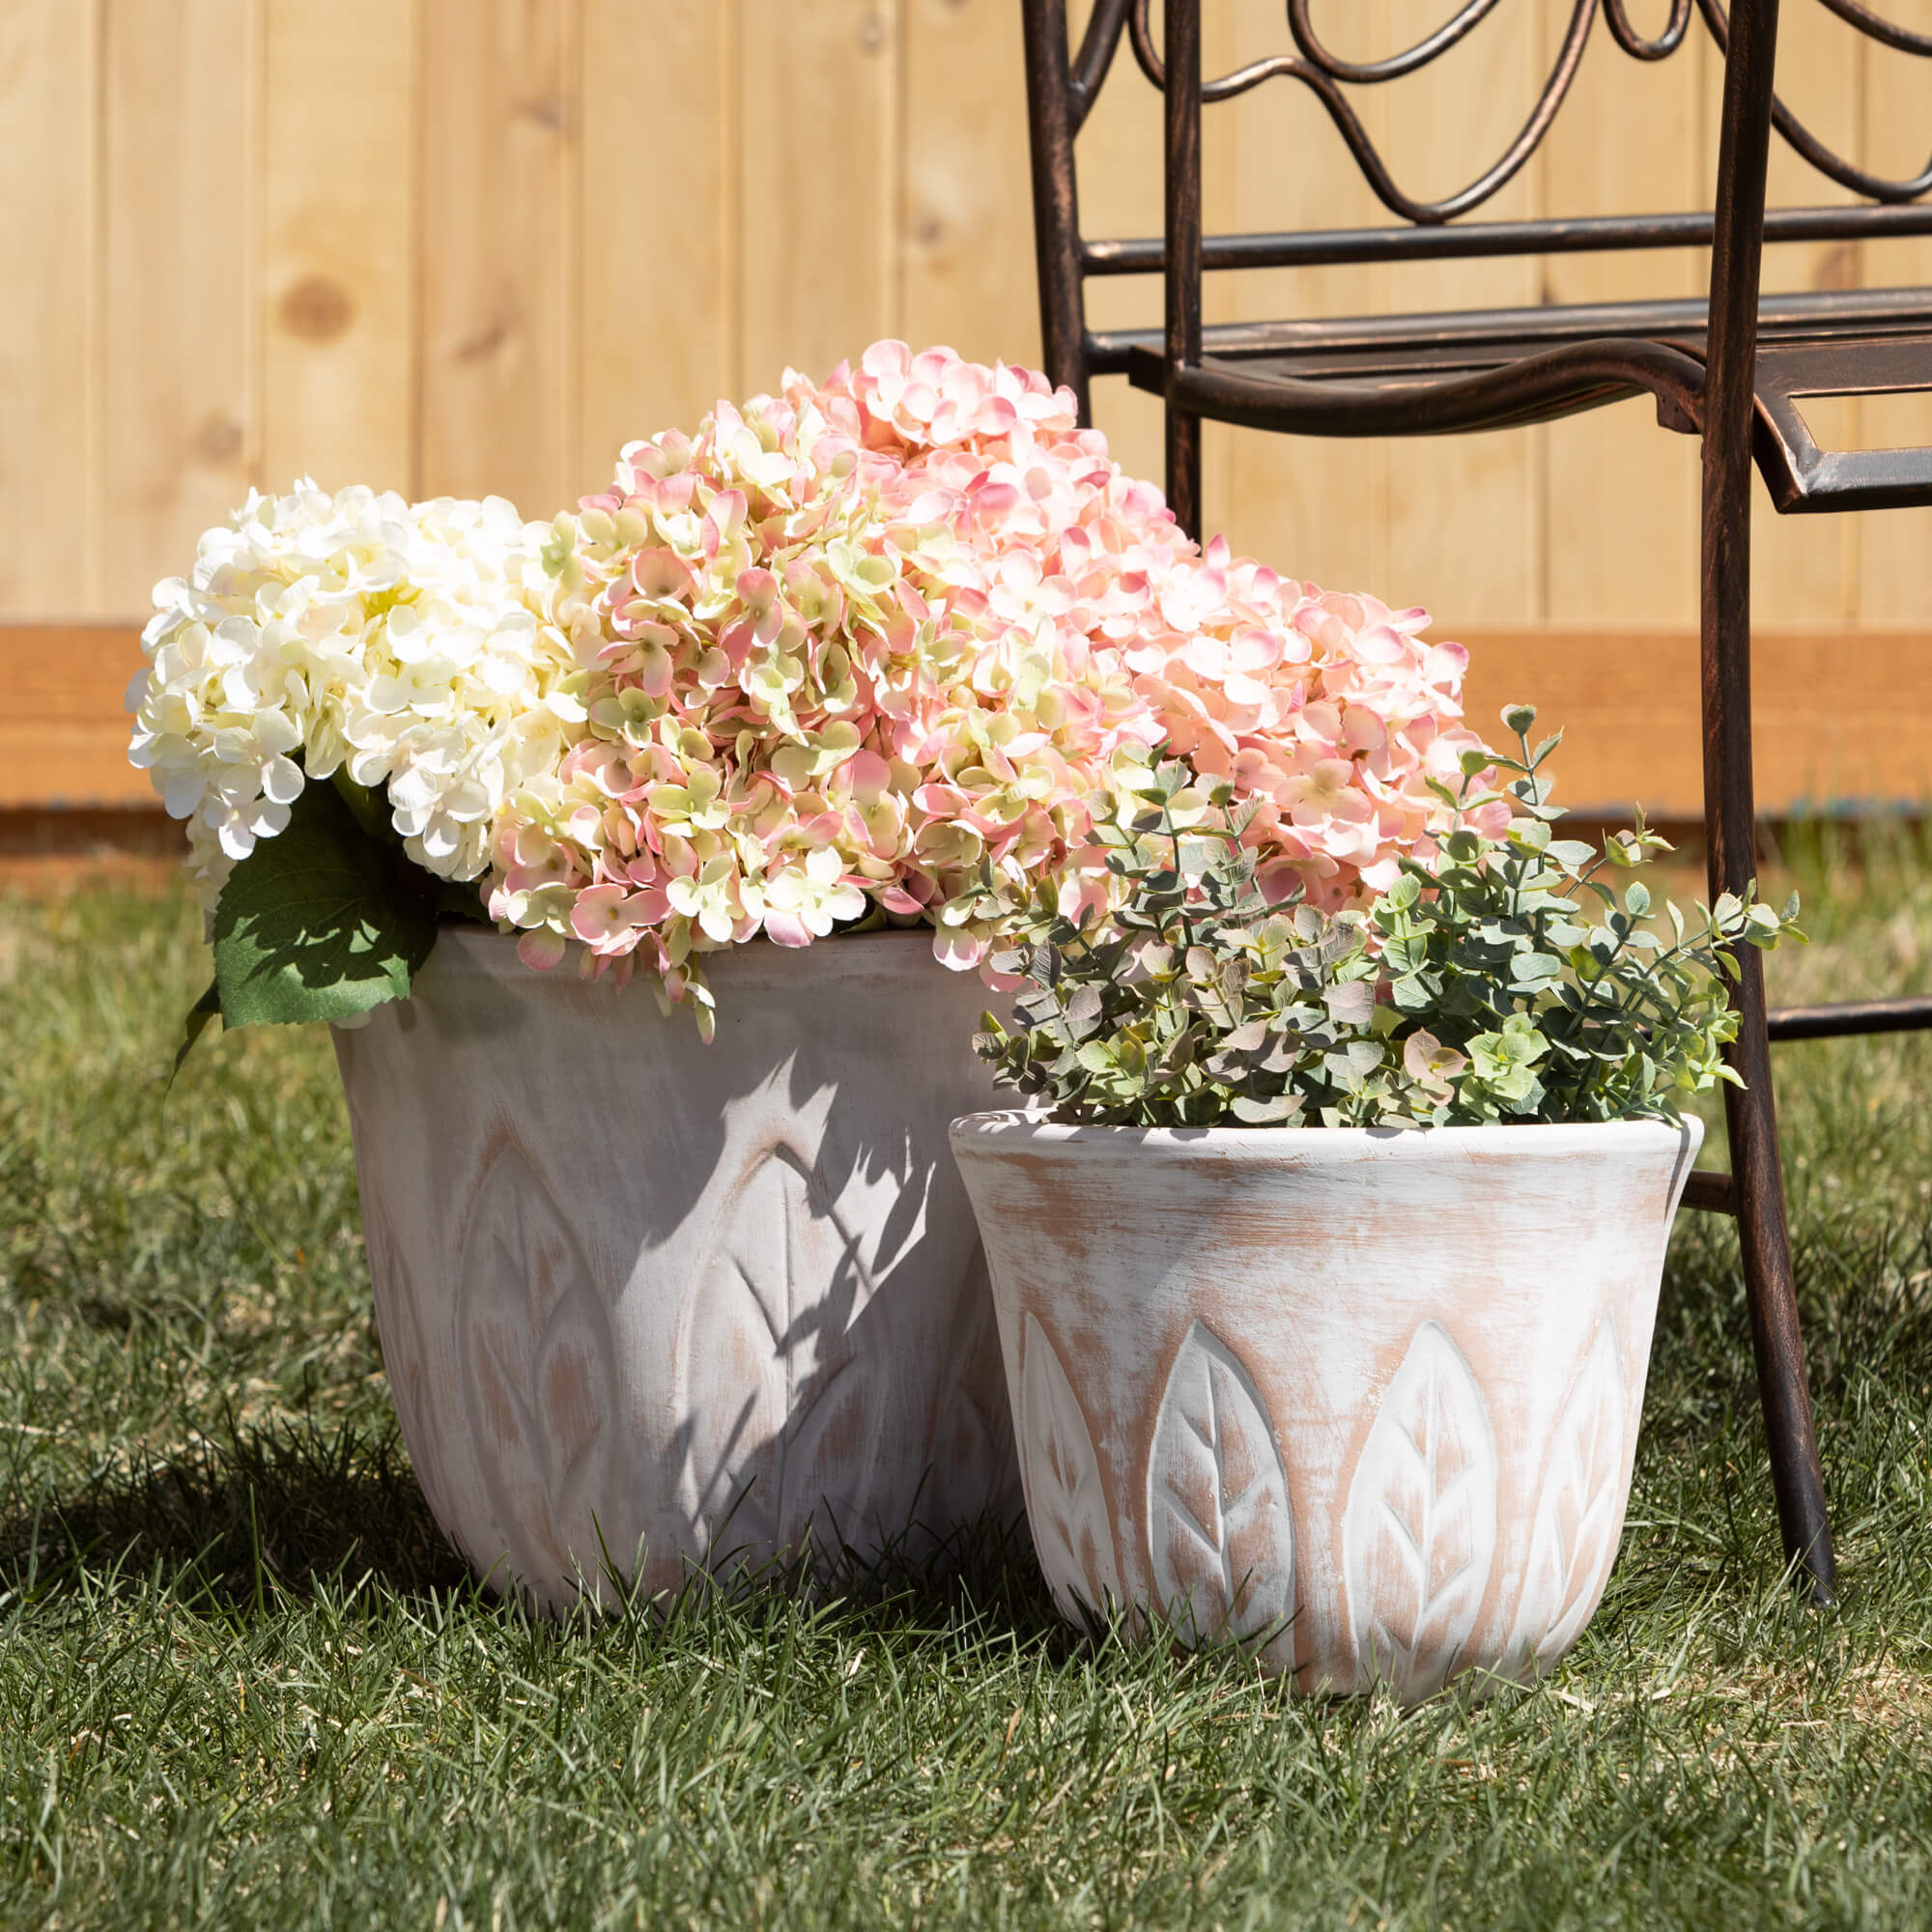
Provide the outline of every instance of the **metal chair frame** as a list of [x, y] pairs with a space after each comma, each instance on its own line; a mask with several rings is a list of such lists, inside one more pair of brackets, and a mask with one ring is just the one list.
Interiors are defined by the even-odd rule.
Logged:
[[[1410, 48], [1374, 63], [1341, 60], [1316, 35], [1310, 0], [1285, 0], [1293, 49], [1203, 82], [1199, 0], [1166, 0], [1165, 48], [1155, 49], [1147, 0], [1095, 0], [1080, 48], [1068, 47], [1065, 0], [1023, 0], [1037, 248], [1046, 367], [1091, 419], [1091, 379], [1119, 372], [1166, 400], [1168, 497], [1183, 528], [1200, 536], [1202, 419], [1321, 436], [1396, 436], [1506, 428], [1648, 392], [1663, 427], [1702, 437], [1701, 668], [1706, 827], [1711, 893], [1742, 892], [1755, 876], [1749, 645], [1750, 467], [1755, 459], [1781, 512], [1821, 512], [1932, 502], [1932, 449], [1828, 452], [1813, 440], [1799, 405], [1804, 396], [1932, 390], [1932, 288], [1760, 298], [1763, 242], [1932, 233], [1932, 161], [1912, 180], [1887, 180], [1851, 163], [1816, 138], [1774, 93], [1777, 0], [1674, 0], [1663, 31], [1647, 39], [1630, 26], [1625, 0], [1575, 0], [1556, 62], [1523, 128], [1492, 165], [1461, 192], [1430, 204], [1405, 194], [1370, 140], [1345, 91], [1413, 73], [1474, 31], [1499, 0], [1463, 0], [1444, 25]], [[1787, 1558], [1816, 1602], [1835, 1600], [1835, 1565], [1805, 1371], [1776, 1132], [1771, 1041], [1932, 1028], [1932, 998], [1767, 1011], [1759, 954], [1743, 948], [1731, 992], [1741, 1022], [1729, 1058], [1747, 1085], [1724, 1093], [1733, 1173], [1697, 1172], [1686, 1202], [1737, 1217], [1776, 1498]], [[1717, 199], [1710, 213], [1461, 223], [1512, 178], [1541, 143], [1568, 93], [1600, 13], [1616, 45], [1640, 62], [1669, 58], [1689, 38], [1694, 9], [1725, 57]], [[1203, 327], [1203, 270], [1677, 246], [1713, 248], [1708, 299]], [[1206, 237], [1200, 174], [1203, 108], [1280, 78], [1312, 91], [1395, 224], [1364, 229]], [[1074, 144], [1123, 39], [1165, 102], [1165, 234], [1149, 239], [1087, 240], [1080, 231]], [[1164, 327], [1094, 332], [1085, 321], [1088, 277], [1155, 272], [1165, 279]], [[1766, 211], [1768, 154], [1773, 128], [1820, 173], [1866, 199], [1864, 205]], [[1932, 59], [1932, 38], [1896, 26], [1858, 0], [1819, 0], [1857, 32], [1904, 54]]]

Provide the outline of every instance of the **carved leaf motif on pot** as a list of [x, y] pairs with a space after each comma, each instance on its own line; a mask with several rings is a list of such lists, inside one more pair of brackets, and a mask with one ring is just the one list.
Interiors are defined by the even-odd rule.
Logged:
[[1148, 1518], [1152, 1577], [1158, 1601], [1183, 1638], [1265, 1638], [1264, 1655], [1277, 1669], [1293, 1668], [1293, 1526], [1287, 1476], [1265, 1403], [1240, 1361], [1205, 1324], [1196, 1321], [1182, 1342], [1165, 1387], [1154, 1429], [1148, 1472]]
[[429, 1360], [416, 1285], [388, 1213], [384, 1189], [368, 1189], [363, 1210], [364, 1235], [385, 1374], [416, 1477], [437, 1521], [461, 1543], [460, 1525], [448, 1503], [448, 1489], [438, 1458], [445, 1432], [435, 1411], [436, 1389], [429, 1377]]
[[[618, 1406], [615, 1347], [610, 1317], [575, 1232], [528, 1152], [507, 1138], [488, 1163], [469, 1208], [460, 1264], [460, 1346], [477, 1458], [497, 1519], [500, 1546], [518, 1577], [547, 1602], [568, 1605], [578, 1593], [579, 1576], [593, 1596], [602, 1588], [605, 1554], [624, 1566], [634, 1557], [637, 1533], [612, 1431]], [[497, 1551], [472, 1550], [472, 1556], [493, 1560]]]
[[1471, 1371], [1445, 1329], [1434, 1321], [1423, 1322], [1381, 1400], [1350, 1486], [1344, 1523], [1344, 1570], [1358, 1667], [1364, 1680], [1380, 1679], [1406, 1703], [1431, 1696], [1445, 1684], [1473, 1627], [1493, 1562], [1496, 1535], [1497, 1460], [1486, 1406]]
[[1627, 1394], [1613, 1317], [1605, 1312], [1561, 1413], [1548, 1453], [1532, 1528], [1530, 1554], [1503, 1668], [1522, 1677], [1552, 1667], [1578, 1635], [1598, 1603], [1615, 1556], [1622, 1517]]
[[1063, 1614], [1076, 1623], [1122, 1599], [1108, 1509], [1094, 1446], [1081, 1406], [1059, 1355], [1037, 1318], [1029, 1311], [1024, 1318], [1019, 1420], [1028, 1518], [1040, 1565]]
[[807, 1153], [785, 1143], [761, 1150], [722, 1190], [702, 1252], [710, 1256], [687, 1303], [682, 1323], [680, 1378], [689, 1497], [696, 1520], [714, 1541], [714, 1561], [740, 1552], [750, 1562], [800, 1545], [810, 1529], [822, 1545], [851, 1536], [867, 1516], [886, 1419], [882, 1379], [863, 1370], [861, 1320], [878, 1288], [861, 1237], [848, 1227]]
[[1010, 1404], [1008, 1398], [995, 1312], [983, 1251], [976, 1236], [958, 1288], [945, 1360], [952, 1372], [939, 1379], [931, 1442], [929, 1492], [921, 1496], [922, 1515], [928, 1505], [937, 1523], [970, 1522], [991, 1506], [1003, 1523], [1017, 1518], [1022, 1506]]

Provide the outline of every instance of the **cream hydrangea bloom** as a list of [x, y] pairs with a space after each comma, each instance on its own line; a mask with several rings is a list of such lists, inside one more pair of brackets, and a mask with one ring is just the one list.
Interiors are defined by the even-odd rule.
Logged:
[[1065, 391], [1035, 372], [882, 341], [816, 384], [788, 371], [779, 394], [718, 407], [690, 438], [672, 429], [624, 449], [610, 487], [549, 525], [524, 525], [502, 500], [414, 504], [361, 489], [256, 497], [203, 541], [193, 576], [159, 585], [135, 685], [132, 755], [190, 830], [194, 871], [211, 905], [232, 867], [286, 825], [304, 781], [337, 775], [381, 791], [410, 858], [440, 879], [487, 879], [488, 906], [533, 966], [554, 966], [577, 941], [588, 973], [646, 971], [666, 997], [708, 1009], [701, 955], [757, 936], [801, 947], [868, 915], [931, 925], [939, 956], [957, 968], [982, 962], [1021, 901], [1047, 885], [1065, 910], [1106, 911], [1117, 889], [1094, 832], [1131, 803], [1148, 756], [1184, 756], [1202, 778], [1226, 782], [1266, 891], [1338, 907], [1384, 889], [1407, 854], [1429, 863], [1454, 812], [1436, 789], [1481, 743], [1462, 721], [1463, 650], [1425, 639], [1426, 615], [1300, 582], [1181, 534], [1156, 488], [1123, 473]]
[[188, 820], [192, 875], [211, 909], [234, 865], [284, 827], [304, 782], [343, 771], [360, 786], [386, 790], [393, 824], [415, 864], [442, 879], [474, 880], [487, 868], [495, 820], [506, 795], [559, 764], [567, 736], [585, 717], [572, 685], [581, 675], [567, 639], [545, 616], [550, 586], [539, 555], [549, 526], [525, 526], [507, 501], [440, 499], [409, 506], [398, 495], [353, 487], [331, 496], [303, 478], [287, 497], [251, 496], [227, 524], [203, 535], [192, 576], [159, 583], [142, 643], [147, 665], [129, 687], [132, 762], [147, 769], [170, 814]]

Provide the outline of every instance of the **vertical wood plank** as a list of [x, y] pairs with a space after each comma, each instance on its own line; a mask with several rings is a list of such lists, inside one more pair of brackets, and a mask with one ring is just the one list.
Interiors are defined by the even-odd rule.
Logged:
[[[1157, 236], [1162, 228], [1162, 114], [1160, 98], [1140, 73], [1124, 34], [1112, 70], [1076, 144], [1082, 231], [1089, 239]], [[1164, 472], [1163, 409], [1158, 398], [1130, 387], [1122, 376], [1096, 381], [1093, 390], [1094, 424], [1106, 434], [1114, 458], [1133, 474], [1160, 481]], [[1160, 277], [1137, 276], [1090, 281], [1087, 286], [1088, 320], [1094, 328], [1159, 327], [1163, 310]], [[1072, 43], [1077, 48], [1091, 7], [1080, 0], [1069, 8]], [[1204, 128], [1204, 142], [1210, 146], [1220, 135], [1218, 124]], [[1206, 508], [1211, 520], [1220, 514], [1212, 499]]]
[[[1528, 624], [1541, 616], [1541, 466], [1535, 430], [1520, 430], [1452, 438], [1408, 439], [1388, 453], [1386, 579], [1374, 587], [1394, 606], [1425, 603], [1451, 633], [1463, 626]], [[1419, 72], [1387, 86], [1384, 151], [1393, 176], [1411, 194], [1436, 200], [1486, 171], [1507, 150], [1529, 111], [1544, 76], [1535, 23], [1518, 12], [1499, 14]], [[1386, 301], [1403, 312], [1534, 305], [1539, 295], [1538, 264], [1525, 258], [1394, 266], [1386, 280]], [[1422, 42], [1442, 20], [1440, 0], [1387, 0], [1390, 43], [1402, 49]], [[1525, 170], [1470, 217], [1482, 220], [1523, 219], [1535, 214], [1535, 179]]]
[[[1164, 222], [1163, 113], [1160, 97], [1141, 73], [1124, 34], [1108, 80], [1077, 144], [1082, 230], [1090, 239], [1159, 236]], [[1115, 459], [1131, 474], [1165, 483], [1164, 412], [1160, 398], [1130, 386], [1123, 377], [1108, 377], [1094, 386], [1094, 413]], [[1236, 103], [1208, 108], [1203, 127], [1203, 201], [1206, 232], [1222, 233], [1236, 224], [1241, 164]], [[1164, 311], [1163, 282], [1157, 274], [1089, 281], [1088, 317], [1094, 328], [1160, 328]], [[1206, 423], [1203, 446], [1203, 527], [1210, 533], [1225, 526], [1238, 494], [1236, 465], [1252, 433]], [[1244, 29], [1257, 12], [1257, 0], [1208, 0], [1203, 18], [1203, 71], [1208, 76], [1235, 64]], [[1234, 319], [1236, 293], [1226, 276], [1209, 276], [1204, 282], [1204, 318], [1210, 323]], [[1089, 7], [1069, 8], [1074, 44], [1078, 45]], [[1155, 11], [1155, 45], [1162, 44], [1162, 19]]]
[[905, 123], [904, 335], [917, 347], [945, 341], [970, 359], [1037, 365], [1041, 354], [1033, 247], [1028, 133], [1019, 10], [1007, 0], [907, 0], [904, 97], [914, 106]]
[[412, 0], [267, 0], [265, 60], [262, 468], [268, 489], [284, 491], [299, 472], [333, 490], [356, 482], [407, 492], [412, 487], [415, 355], [415, 8]]
[[[1932, 621], [1932, 508], [1884, 511], [1860, 518], [1856, 605], [1859, 621], [1872, 625], [1924, 626]], [[1894, 178], [1909, 177], [1924, 164], [1927, 127], [1932, 124], [1932, 64], [1874, 46], [1864, 51], [1862, 153], [1866, 164]], [[1870, 444], [1912, 443], [1932, 447], [1932, 395], [1920, 394], [1866, 403], [1863, 426]], [[1864, 251], [1864, 280], [1867, 286], [1932, 285], [1932, 238], [1867, 245]], [[1887, 0], [1889, 17], [1921, 33], [1932, 33], [1932, 0]]]
[[[1695, 623], [1698, 605], [1698, 441], [1661, 431], [1648, 399], [1561, 420], [1540, 431], [1546, 445], [1546, 613], [1553, 625], [1642, 627]], [[1542, 163], [1546, 211], [1550, 216], [1684, 211], [1709, 205], [1700, 163], [1700, 56], [1690, 48], [1654, 67], [1631, 61], [1601, 30], [1594, 35], [1572, 92], [1548, 138]], [[1553, 303], [1702, 295], [1706, 286], [1705, 251], [1673, 250], [1548, 257], [1543, 270], [1544, 298]]]
[[[1864, 520], [1858, 516], [1778, 516], [1760, 479], [1752, 495], [1752, 611], [1754, 627], [1809, 627], [1851, 621], [1856, 610], [1857, 559]], [[1821, 140], [1840, 154], [1856, 155], [1860, 144], [1861, 38], [1851, 26], [1814, 4], [1781, 9], [1776, 62], [1777, 93]], [[1860, 278], [1861, 249], [1855, 242], [1778, 245], [1765, 250], [1763, 278], [1766, 291], [1807, 291], [1856, 287]], [[1857, 198], [1816, 171], [1774, 132], [1766, 195], [1770, 207], [1841, 204]], [[1857, 404], [1810, 410], [1814, 433], [1841, 447], [1859, 435]], [[1706, 177], [1715, 185], [1721, 62], [1707, 60]]]
[[[1241, 431], [1233, 442], [1225, 521], [1233, 545], [1291, 576], [1338, 588], [1391, 589], [1388, 503], [1391, 445], [1387, 441], [1301, 438]], [[1242, 232], [1365, 226], [1387, 219], [1326, 116], [1305, 88], [1278, 81], [1265, 84], [1220, 111], [1232, 116], [1232, 227]], [[1379, 310], [1385, 276], [1373, 267], [1350, 265], [1298, 270], [1273, 270], [1224, 276], [1232, 321], [1360, 315]], [[1284, 51], [1290, 46], [1280, 8], [1262, 0], [1238, 0], [1233, 58], [1236, 66]], [[1340, 15], [1328, 32], [1337, 50], [1351, 58], [1377, 57], [1390, 45], [1386, 5], [1376, 0]], [[1382, 91], [1369, 88], [1351, 95], [1373, 139], [1383, 137]]]
[[0, 612], [26, 613], [95, 609], [99, 594], [89, 578], [89, 532], [99, 526], [90, 456], [94, 369], [93, 247], [96, 230], [97, 27], [95, 8], [72, 0], [26, 0], [0, 11], [0, 256], [12, 270], [0, 306], [0, 392], [8, 399], [0, 425]]
[[156, 579], [189, 567], [198, 535], [246, 495], [259, 446], [259, 373], [253, 298], [259, 271], [259, 0], [108, 0], [104, 21], [104, 258], [101, 270], [103, 609], [120, 613], [143, 611]]
[[[1231, 232], [1235, 228], [1237, 156], [1231, 104], [1216, 104], [1205, 120], [1202, 185], [1205, 234]], [[1226, 531], [1236, 504], [1236, 471], [1240, 446], [1253, 433], [1225, 423], [1206, 422], [1202, 438], [1202, 515], [1204, 535]], [[1202, 44], [1205, 73], [1209, 76], [1230, 71], [1236, 65], [1240, 12], [1254, 0], [1211, 0], [1204, 12]], [[1209, 327], [1235, 319], [1235, 278], [1220, 274], [1203, 277], [1203, 319]]]
[[420, 254], [422, 288], [418, 489], [423, 495], [506, 495], [529, 517], [548, 516], [600, 480], [601, 459], [586, 468], [579, 455], [578, 298], [579, 295], [578, 170], [581, 111], [579, 0], [423, 0]]
[[[582, 453], [587, 489], [606, 479], [623, 444], [674, 425], [689, 430], [733, 384], [730, 279], [738, 248], [732, 155], [736, 142], [736, 77], [731, 59], [734, 0], [583, 0], [583, 140], [582, 176], [583, 257]], [[639, 122], [640, 86], [647, 75], [648, 128]]]
[[787, 365], [818, 378], [878, 337], [898, 332], [899, 124], [902, 28], [900, 0], [743, 0], [738, 61], [742, 168], [739, 200], [742, 364], [732, 390], [737, 394], [775, 391]]

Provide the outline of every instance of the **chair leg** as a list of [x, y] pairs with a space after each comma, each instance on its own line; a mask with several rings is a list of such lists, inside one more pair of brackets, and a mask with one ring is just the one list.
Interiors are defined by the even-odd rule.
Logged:
[[1836, 1601], [1835, 1563], [1807, 1382], [1777, 1140], [1775, 1092], [1766, 1028], [1762, 959], [1753, 949], [1740, 947], [1739, 977], [1732, 993], [1740, 1013], [1740, 1032], [1729, 1058], [1747, 1086], [1724, 1090], [1736, 1208], [1760, 1398], [1765, 1420], [1774, 1487], [1787, 1562], [1795, 1562], [1814, 1603], [1827, 1605]]
[[[1712, 894], [1745, 892], [1755, 875], [1750, 675], [1751, 446], [1757, 310], [1779, 0], [1734, 0], [1726, 59], [1712, 260], [1703, 423], [1701, 669], [1706, 823]], [[1746, 1086], [1725, 1093], [1737, 1210], [1758, 1381], [1784, 1548], [1816, 1603], [1835, 1602], [1835, 1569], [1805, 1374], [1779, 1161], [1761, 956], [1741, 945], [1731, 992], [1740, 1030], [1727, 1057]]]
[[1199, 417], [1177, 409], [1171, 388], [1176, 371], [1199, 365], [1202, 352], [1202, 272], [1203, 269], [1201, 0], [1174, 0], [1165, 8], [1164, 161], [1164, 346], [1170, 391], [1164, 398], [1167, 497], [1180, 529], [1198, 542], [1202, 535], [1202, 425]]
[[1166, 477], [1168, 503], [1183, 532], [1198, 541], [1202, 539], [1202, 423], [1200, 417], [1178, 411], [1170, 402], [1165, 411], [1166, 447]]

